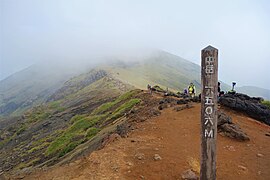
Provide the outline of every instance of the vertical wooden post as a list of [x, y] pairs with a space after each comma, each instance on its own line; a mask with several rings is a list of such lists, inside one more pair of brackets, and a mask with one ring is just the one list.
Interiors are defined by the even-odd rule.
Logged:
[[200, 180], [216, 180], [216, 150], [217, 128], [217, 107], [218, 85], [218, 49], [211, 46], [208, 46], [201, 51], [201, 81], [202, 85], [201, 102], [201, 163], [200, 176]]

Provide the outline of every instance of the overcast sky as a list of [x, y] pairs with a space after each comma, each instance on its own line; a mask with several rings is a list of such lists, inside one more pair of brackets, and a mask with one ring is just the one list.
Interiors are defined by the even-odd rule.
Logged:
[[256, 0], [251, 1], [247, 0], [219, 0], [207, 1], [177, 0], [173, 1], [167, 0], [77, 0], [0, 0], [0, 80], [13, 73], [39, 61], [60, 60], [75, 61], [79, 59], [87, 59], [93, 54], [127, 47], [134, 48], [140, 47], [161, 49], [180, 56], [195, 63], [200, 64], [200, 50], [210, 44], [219, 49], [219, 78], [227, 83], [235, 80], [240, 85], [253, 85], [270, 89], [270, 1]]

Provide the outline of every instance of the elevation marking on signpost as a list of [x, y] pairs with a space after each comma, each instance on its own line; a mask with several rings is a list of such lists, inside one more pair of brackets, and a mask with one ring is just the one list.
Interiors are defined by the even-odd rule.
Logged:
[[217, 107], [218, 85], [218, 49], [211, 46], [208, 46], [201, 51], [201, 82], [202, 86], [201, 101], [201, 159], [200, 180], [216, 180], [216, 150], [217, 128]]

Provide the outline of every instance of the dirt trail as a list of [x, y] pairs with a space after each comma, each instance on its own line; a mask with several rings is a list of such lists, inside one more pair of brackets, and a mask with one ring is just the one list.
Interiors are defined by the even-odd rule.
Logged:
[[[189, 168], [199, 172], [200, 130], [200, 104], [194, 104], [193, 108], [187, 109], [177, 112], [172, 107], [162, 110], [162, 115], [137, 124], [136, 128], [129, 134], [128, 138], [122, 138], [118, 137], [115, 141], [109, 144], [104, 148], [91, 154], [87, 157], [83, 158], [64, 166], [58, 167], [54, 167], [45, 171], [39, 171], [28, 176], [24, 179], [79, 179], [152, 179], [156, 180], [161, 179], [181, 179], [181, 173]], [[270, 137], [264, 134], [270, 133], [270, 127], [255, 121], [239, 113], [229, 110], [223, 110], [230, 115], [235, 123], [239, 125], [249, 136], [251, 140], [247, 142], [240, 142], [218, 135], [217, 152], [217, 179], [222, 180], [253, 180], [258, 179], [265, 180], [270, 179]], [[156, 156], [156, 161], [153, 156]]]

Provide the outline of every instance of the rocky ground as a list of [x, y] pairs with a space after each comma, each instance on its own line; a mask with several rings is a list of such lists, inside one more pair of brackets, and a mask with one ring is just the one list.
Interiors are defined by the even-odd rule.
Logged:
[[[164, 97], [163, 94], [154, 93], [147, 104], [143, 104], [144, 108], [134, 108], [127, 116], [130, 121], [126, 127], [119, 127], [117, 132], [104, 139], [101, 149], [76, 160], [63, 165], [56, 165], [48, 168], [38, 169], [31, 173], [22, 174], [18, 174], [8, 177], [12, 179], [116, 179], [181, 179], [187, 177], [197, 177], [199, 172], [200, 138], [200, 104], [195, 102], [184, 102], [172, 97]], [[270, 127], [249, 117], [244, 113], [240, 113], [227, 107], [221, 106], [220, 111], [219, 132], [217, 146], [217, 179], [241, 180], [252, 179], [269, 179], [270, 175], [270, 148], [269, 144], [270, 138]], [[145, 98], [150, 97], [146, 93]]]
[[221, 105], [228, 107], [235, 110], [243, 112], [249, 116], [257, 120], [266, 124], [270, 125], [270, 109], [266, 106], [262, 104], [261, 105], [262, 98], [250, 97], [247, 95], [239, 93], [235, 93], [237, 94], [225, 94], [224, 96], [220, 97], [220, 101], [219, 99]]

